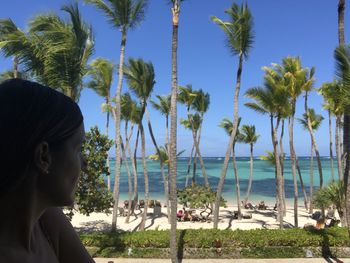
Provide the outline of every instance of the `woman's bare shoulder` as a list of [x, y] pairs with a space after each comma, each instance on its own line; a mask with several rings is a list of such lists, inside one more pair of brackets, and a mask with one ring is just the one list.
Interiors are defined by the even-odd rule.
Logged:
[[41, 217], [40, 219], [46, 231], [57, 256], [62, 263], [67, 262], [83, 262], [85, 263], [94, 262], [93, 260], [84, 247], [79, 238], [73, 227], [63, 212], [60, 208], [52, 207], [54, 208], [48, 208]]

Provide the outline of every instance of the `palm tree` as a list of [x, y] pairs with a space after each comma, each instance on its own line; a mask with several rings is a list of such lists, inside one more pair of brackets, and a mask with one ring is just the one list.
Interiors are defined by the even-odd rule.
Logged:
[[[137, 176], [136, 165], [133, 156], [131, 152], [130, 143], [130, 139], [132, 135], [133, 131], [133, 125], [134, 127], [133, 119], [135, 114], [139, 113], [137, 105], [135, 101], [131, 97], [129, 93], [124, 93], [121, 98], [121, 119], [124, 120], [125, 124], [124, 137], [125, 135], [125, 147], [123, 146], [123, 142], [121, 138], [122, 146], [122, 158], [125, 164], [126, 169], [128, 177], [128, 194], [129, 198], [128, 203], [128, 212], [125, 223], [129, 223], [131, 213], [134, 214], [134, 210], [138, 199], [137, 190], [138, 185]], [[134, 198], [137, 199], [132, 202], [132, 192], [133, 188], [132, 184], [132, 180], [127, 158], [126, 157], [126, 152], [127, 150], [131, 161], [132, 168], [134, 181]], [[130, 132], [128, 130], [128, 125], [130, 121], [132, 124]]]
[[[87, 87], [95, 91], [97, 94], [105, 99], [105, 104], [103, 104], [103, 110], [107, 112], [106, 127], [106, 134], [108, 138], [109, 123], [109, 119], [111, 110], [111, 97], [110, 92], [113, 79], [114, 69], [113, 64], [109, 61], [105, 59], [101, 58], [97, 58], [91, 62], [90, 67], [87, 73], [87, 75], [91, 77], [91, 80], [87, 83]], [[108, 152], [107, 153], [107, 159], [106, 163], [108, 172], [110, 172], [110, 168]], [[108, 175], [108, 189], [109, 191], [111, 186], [110, 183], [110, 173]]]
[[[187, 129], [191, 130], [193, 135], [193, 139], [197, 138], [201, 124], [201, 117], [199, 113], [194, 113], [196, 114], [188, 114], [188, 115], [187, 119], [180, 119], [180, 123]], [[193, 168], [192, 185], [195, 185], [196, 183], [196, 173], [197, 157], [197, 153], [196, 151], [194, 158], [193, 164]], [[189, 176], [189, 169], [186, 170], [188, 171], [187, 176]], [[190, 160], [192, 156], [192, 152], [191, 155]], [[188, 180], [186, 177], [186, 181], [188, 181]]]
[[253, 149], [254, 145], [257, 141], [257, 139], [261, 136], [256, 134], [255, 127], [254, 125], [243, 125], [241, 129], [240, 134], [242, 134], [242, 141], [245, 143], [250, 145], [250, 173], [248, 186], [244, 203], [247, 203], [249, 199], [249, 197], [251, 190], [253, 175]]
[[55, 14], [45, 15], [39, 15], [33, 18], [29, 23], [29, 30], [27, 34], [17, 29], [12, 21], [8, 20], [1, 24], [4, 28], [0, 30], [0, 46], [5, 56], [16, 56], [18, 63], [24, 66], [24, 71], [31, 71], [35, 79], [45, 85], [53, 87], [58, 87], [62, 92], [76, 101], [79, 99], [80, 93], [83, 86], [82, 79], [87, 71], [87, 62], [93, 50], [94, 45], [92, 31], [90, 26], [83, 22], [77, 3], [70, 5], [65, 5], [60, 9], [69, 14], [69, 21], [65, 21]]
[[340, 134], [341, 124], [341, 120], [344, 112], [346, 97], [342, 96], [342, 92], [343, 88], [340, 81], [334, 81], [330, 83], [324, 83], [317, 91], [323, 96], [324, 102], [324, 108], [328, 110], [329, 114], [333, 114], [336, 118], [335, 137], [336, 152], [338, 172], [338, 179], [343, 180], [342, 164], [341, 143], [340, 144], [341, 138]]
[[350, 145], [348, 135], [350, 124], [348, 121], [350, 120], [345, 118], [347, 112], [349, 112], [350, 108], [349, 102], [350, 94], [350, 46], [342, 45], [335, 49], [336, 70], [336, 74], [338, 79], [341, 83], [342, 90], [339, 95], [345, 98], [344, 100], [345, 104], [344, 107], [345, 111], [344, 122], [344, 154], [346, 159], [345, 166], [344, 177], [344, 181], [346, 192], [346, 219], [349, 226], [350, 224], [350, 183], [349, 179], [350, 163], [350, 155], [349, 157], [350, 149]]
[[322, 207], [326, 207], [335, 206], [338, 212], [342, 226], [347, 226], [346, 224], [345, 213], [345, 199], [346, 201], [345, 194], [345, 186], [343, 181], [334, 181], [329, 184], [329, 185], [322, 189], [319, 189], [315, 194], [313, 201], [317, 207], [322, 208]]
[[159, 102], [154, 101], [152, 100], [150, 101], [153, 107], [163, 115], [165, 116], [166, 120], [166, 130], [165, 147], [167, 150], [168, 152], [169, 144], [169, 124], [168, 126], [169, 120], [171, 97], [171, 95], [161, 96], [157, 95], [156, 98], [157, 98]]
[[[309, 113], [304, 113], [302, 119], [298, 119], [300, 123], [304, 129], [310, 131], [311, 147], [310, 170], [310, 200], [309, 213], [312, 214], [313, 212], [313, 202], [312, 204], [313, 196], [313, 160], [314, 150], [315, 148], [314, 143], [316, 143], [315, 138], [312, 138], [311, 133], [312, 131], [312, 133], [319, 128], [320, 125], [323, 120], [324, 119], [322, 115], [316, 114], [315, 110], [311, 108], [308, 109]], [[310, 130], [309, 126], [309, 122], [310, 122], [311, 128]]]
[[171, 0], [172, 8], [172, 75], [171, 98], [171, 104], [170, 117], [171, 121], [170, 136], [169, 159], [169, 199], [171, 207], [171, 215], [170, 248], [170, 252], [172, 263], [178, 263], [178, 252], [176, 240], [177, 216], [176, 217], [177, 209], [177, 189], [176, 185], [177, 165], [177, 102], [178, 76], [177, 59], [178, 39], [178, 35], [179, 19], [181, 2], [184, 0]]
[[214, 16], [210, 18], [225, 32], [227, 40], [228, 46], [233, 54], [239, 56], [239, 60], [234, 99], [234, 107], [233, 130], [231, 134], [229, 144], [227, 149], [223, 166], [220, 176], [220, 178], [217, 189], [214, 214], [214, 228], [218, 228], [219, 211], [220, 201], [223, 188], [228, 166], [230, 156], [237, 131], [238, 123], [238, 100], [241, 83], [241, 77], [243, 65], [243, 58], [247, 59], [249, 51], [252, 46], [254, 37], [252, 32], [253, 24], [253, 18], [247, 4], [239, 6], [234, 3], [231, 7], [224, 12], [229, 15], [230, 21], [226, 22]]
[[[242, 217], [241, 209], [240, 194], [240, 185], [238, 172], [235, 153], [235, 148], [236, 142], [240, 142], [242, 141], [242, 137], [239, 130], [237, 130], [235, 139], [233, 144], [232, 151], [232, 157], [234, 173], [235, 178], [237, 202], [238, 212], [237, 216], [240, 221]], [[220, 127], [224, 128], [224, 129], [228, 135], [230, 137], [233, 130], [233, 124], [228, 118], [224, 118], [219, 125]], [[242, 119], [239, 116], [238, 123], [238, 128]]]
[[[33, 51], [31, 48], [33, 45], [29, 39], [28, 34], [19, 29], [11, 19], [0, 19], [0, 52], [6, 57], [13, 56], [13, 70], [10, 78], [15, 78], [19, 77], [18, 70], [19, 58], [23, 59], [24, 57], [29, 58], [33, 57]], [[3, 77], [9, 78], [9, 75]], [[21, 55], [21, 57], [18, 56]]]
[[117, 218], [117, 212], [119, 197], [119, 185], [115, 182], [119, 182], [120, 174], [120, 168], [121, 164], [120, 159], [120, 146], [121, 144], [120, 139], [121, 105], [120, 107], [123, 78], [123, 71], [125, 51], [128, 31], [136, 27], [144, 18], [144, 14], [147, 2], [147, 0], [85, 0], [85, 2], [94, 5], [98, 10], [102, 11], [110, 23], [121, 32], [121, 38], [120, 51], [118, 75], [119, 75], [117, 88], [115, 98], [116, 105], [115, 110], [115, 125], [116, 131], [115, 140], [116, 150], [115, 173], [114, 196], [115, 202], [113, 208], [112, 230], [116, 230]]
[[[179, 86], [179, 91], [178, 96], [177, 98], [180, 103], [185, 105], [186, 107], [187, 115], [187, 119], [190, 114], [190, 110], [196, 96], [195, 92], [193, 91], [192, 86], [191, 84], [187, 84], [186, 86]], [[193, 141], [192, 149], [191, 152], [189, 160], [187, 166], [187, 174], [186, 178], [185, 187], [187, 187], [188, 183], [188, 179], [189, 177], [193, 154], [194, 150], [196, 147], [195, 141]], [[192, 130], [190, 121], [188, 121], [188, 126], [187, 128], [185, 124], [185, 128]], [[196, 165], [196, 159], [197, 154], [196, 153], [194, 160], [193, 166], [195, 167]], [[194, 180], [195, 176], [196, 171], [193, 171], [193, 178]], [[194, 183], [193, 179], [191, 183]]]
[[[278, 143], [277, 132], [282, 118], [289, 115], [291, 111], [291, 106], [288, 101], [289, 99], [289, 94], [284, 84], [284, 79], [275, 72], [274, 68], [263, 67], [265, 72], [264, 81], [264, 87], [256, 87], [248, 89], [244, 95], [254, 100], [255, 102], [244, 103], [246, 106], [261, 114], [266, 114], [270, 116], [271, 136], [275, 158], [276, 180], [276, 188], [278, 216], [278, 220], [280, 224], [280, 228], [283, 228], [283, 190], [282, 179], [283, 181], [280, 159], [280, 155], [278, 151]], [[274, 123], [274, 119], [276, 119], [276, 123]]]
[[[206, 187], [210, 187], [203, 159], [201, 154], [200, 151], [199, 144], [200, 146], [201, 130], [203, 124], [204, 116], [204, 115], [208, 110], [210, 102], [210, 97], [209, 93], [205, 93], [201, 88], [200, 90], [195, 92], [195, 95], [194, 100], [191, 108], [200, 114], [200, 124], [198, 130], [198, 138], [193, 133], [193, 137], [195, 145], [196, 150], [196, 154], [197, 156], [197, 153], [199, 158], [205, 185]], [[191, 118], [188, 119], [192, 122]]]
[[[142, 158], [143, 170], [145, 185], [145, 206], [142, 219], [140, 226], [140, 230], [144, 230], [147, 216], [148, 203], [149, 197], [149, 186], [145, 150], [145, 137], [143, 125], [142, 123], [144, 114], [146, 111], [147, 101], [151, 94], [155, 83], [155, 76], [153, 64], [151, 62], [147, 63], [140, 59], [136, 59], [130, 58], [125, 66], [124, 71], [125, 76], [129, 87], [135, 94], [139, 98], [141, 106], [141, 112], [139, 125], [139, 129], [141, 137], [141, 146]], [[158, 153], [159, 149], [155, 143], [155, 145]], [[159, 161], [162, 162], [162, 160]]]

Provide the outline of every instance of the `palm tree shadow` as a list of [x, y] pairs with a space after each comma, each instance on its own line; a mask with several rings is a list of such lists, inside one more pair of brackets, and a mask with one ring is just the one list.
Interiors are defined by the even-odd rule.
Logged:
[[181, 231], [179, 236], [178, 243], [178, 252], [177, 256], [179, 261], [179, 263], [183, 263], [182, 262], [184, 251], [184, 238], [186, 231], [186, 229], [185, 229]]

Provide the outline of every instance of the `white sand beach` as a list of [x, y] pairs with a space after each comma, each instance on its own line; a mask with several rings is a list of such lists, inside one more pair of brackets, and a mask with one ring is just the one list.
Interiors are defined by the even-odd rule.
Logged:
[[[244, 230], [255, 229], [259, 228], [274, 229], [280, 228], [276, 218], [277, 212], [273, 210], [271, 205], [267, 210], [241, 209], [243, 214], [253, 216], [249, 219], [240, 219], [242, 220], [233, 219], [234, 211], [238, 210], [236, 206], [231, 205], [226, 208], [222, 207], [220, 210], [219, 223], [219, 229], [239, 229]], [[76, 213], [71, 221], [77, 231], [85, 231], [106, 230], [110, 229], [112, 218], [111, 214], [107, 215], [104, 213], [93, 213], [88, 216]], [[160, 230], [171, 229], [166, 214], [167, 210], [166, 207], [162, 207], [160, 217], [154, 214], [153, 208], [148, 208], [148, 213], [145, 230], [156, 229]], [[127, 231], [133, 231], [137, 230], [140, 223], [142, 214], [138, 214], [137, 217], [131, 215], [129, 224], [125, 222], [126, 217], [120, 215], [117, 220], [117, 228]], [[208, 229], [213, 228], [213, 222], [200, 222], [182, 221], [177, 224], [177, 229]], [[305, 209], [304, 207], [299, 207], [299, 227], [302, 227], [306, 224], [316, 225], [316, 221], [312, 219]], [[288, 207], [286, 215], [284, 219], [284, 228], [290, 228], [294, 226], [294, 213], [292, 207]], [[195, 212], [198, 216], [201, 210], [197, 209]], [[208, 218], [212, 219], [212, 215]]]

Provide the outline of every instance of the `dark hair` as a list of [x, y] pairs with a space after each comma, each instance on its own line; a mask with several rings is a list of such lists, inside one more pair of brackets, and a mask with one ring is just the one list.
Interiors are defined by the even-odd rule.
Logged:
[[18, 79], [10, 79], [0, 84], [0, 195], [10, 191], [20, 183], [25, 176], [26, 169], [31, 165], [33, 158], [34, 150], [38, 143], [45, 141], [53, 148], [57, 147], [65, 140], [70, 137], [83, 122], [83, 117], [78, 105], [72, 99], [53, 89], [34, 82]]

